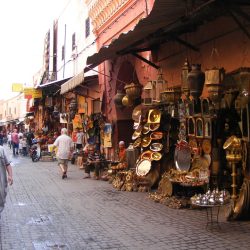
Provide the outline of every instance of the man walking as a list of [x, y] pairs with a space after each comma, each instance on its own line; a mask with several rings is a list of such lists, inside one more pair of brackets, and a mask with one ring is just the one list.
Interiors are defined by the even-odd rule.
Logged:
[[71, 138], [67, 135], [67, 130], [66, 128], [62, 128], [61, 130], [61, 134], [55, 141], [53, 145], [58, 148], [57, 152], [58, 164], [62, 172], [62, 179], [67, 178], [68, 161], [72, 152], [73, 152], [73, 142]]

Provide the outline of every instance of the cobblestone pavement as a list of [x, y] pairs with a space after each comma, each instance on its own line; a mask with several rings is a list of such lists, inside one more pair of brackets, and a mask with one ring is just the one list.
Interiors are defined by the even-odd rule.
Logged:
[[184, 210], [172, 209], [148, 199], [146, 193], [116, 191], [109, 183], [90, 179], [82, 179], [83, 171], [70, 164], [68, 179], [62, 181], [56, 162], [42, 162], [32, 163], [30, 158], [18, 157], [13, 159], [14, 163], [14, 184], [9, 189], [6, 206], [2, 214], [0, 225], [1, 245], [1, 250], [24, 249], [30, 250], [53, 249], [136, 249], [207, 249], [250, 249], [250, 222], [227, 222], [222, 212], [220, 220], [221, 230], [206, 230], [206, 210]]

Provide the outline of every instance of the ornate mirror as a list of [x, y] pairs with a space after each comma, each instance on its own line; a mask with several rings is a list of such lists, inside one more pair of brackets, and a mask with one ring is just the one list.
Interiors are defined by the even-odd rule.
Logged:
[[191, 136], [195, 136], [195, 122], [194, 118], [190, 117], [189, 119], [188, 117], [188, 135]]
[[201, 101], [202, 105], [202, 115], [209, 115], [209, 100], [207, 99], [202, 99], [202, 103]]
[[207, 138], [211, 138], [212, 136], [212, 123], [210, 119], [205, 119], [204, 122], [204, 137]]
[[187, 142], [185, 140], [180, 140], [176, 146], [174, 157], [174, 159], [175, 165], [177, 170], [182, 171], [189, 171], [191, 163], [191, 149]]
[[196, 137], [198, 137], [202, 138], [203, 136], [203, 120], [201, 118], [197, 118], [196, 121]]

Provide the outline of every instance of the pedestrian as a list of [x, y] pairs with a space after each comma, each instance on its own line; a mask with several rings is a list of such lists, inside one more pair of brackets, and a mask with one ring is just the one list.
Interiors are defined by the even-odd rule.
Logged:
[[4, 140], [4, 136], [3, 131], [0, 131], [0, 145], [3, 145]]
[[76, 139], [76, 148], [79, 152], [83, 147], [83, 139], [84, 133], [82, 131], [81, 132], [79, 128], [77, 128]]
[[66, 128], [62, 128], [61, 130], [61, 134], [55, 141], [53, 145], [55, 147], [57, 147], [57, 152], [58, 164], [62, 172], [62, 179], [67, 178], [68, 161], [70, 158], [73, 151], [73, 149], [74, 145], [72, 140], [67, 134], [67, 130]]
[[25, 137], [23, 137], [20, 142], [20, 143], [22, 146], [22, 152], [21, 152], [23, 156], [27, 156], [27, 138]]
[[13, 179], [12, 168], [10, 164], [10, 162], [3, 147], [4, 146], [0, 146], [0, 215], [4, 208], [5, 201], [7, 193], [7, 188], [8, 184], [11, 185], [13, 184]]
[[17, 153], [18, 156], [19, 144], [19, 139], [17, 131], [17, 129], [14, 129], [13, 133], [11, 134], [11, 138], [13, 150], [13, 155], [14, 157]]
[[11, 140], [11, 132], [9, 132], [7, 136], [7, 142], [10, 149], [11, 149], [11, 143], [12, 145]]

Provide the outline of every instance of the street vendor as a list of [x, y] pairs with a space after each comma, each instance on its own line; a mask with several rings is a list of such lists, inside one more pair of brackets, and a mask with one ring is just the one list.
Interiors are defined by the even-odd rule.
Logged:
[[85, 168], [85, 174], [83, 178], [83, 179], [90, 178], [90, 173], [91, 169], [94, 169], [94, 179], [99, 180], [100, 176], [100, 171], [102, 170], [105, 163], [105, 159], [103, 154], [101, 154], [99, 150], [96, 149], [94, 145], [89, 145], [88, 150], [88, 156]]
[[127, 168], [126, 151], [125, 143], [124, 141], [120, 141], [118, 145], [118, 163], [117, 165], [112, 167], [114, 169], [118, 170], [122, 170]]

